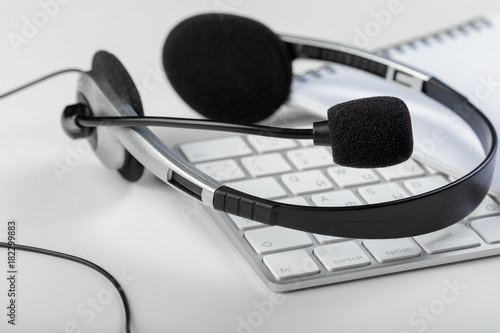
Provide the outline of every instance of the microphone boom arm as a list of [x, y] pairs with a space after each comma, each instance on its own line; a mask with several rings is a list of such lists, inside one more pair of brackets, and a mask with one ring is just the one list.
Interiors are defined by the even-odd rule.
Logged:
[[258, 125], [248, 125], [219, 122], [205, 119], [179, 118], [168, 117], [146, 116], [110, 117], [97, 117], [79, 116], [75, 118], [76, 125], [83, 127], [114, 126], [132, 127], [137, 126], [147, 126], [168, 127], [220, 131], [279, 138], [287, 139], [308, 140], [313, 139], [313, 129], [302, 129], [286, 128]]

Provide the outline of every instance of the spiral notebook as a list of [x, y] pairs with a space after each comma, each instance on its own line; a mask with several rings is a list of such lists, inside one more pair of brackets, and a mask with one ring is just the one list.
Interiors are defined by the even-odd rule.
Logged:
[[[500, 134], [500, 14], [489, 18], [474, 18], [460, 24], [426, 35], [399, 43], [377, 51], [380, 54], [426, 72], [455, 88], [486, 114]], [[304, 74], [292, 85], [292, 97], [291, 102], [302, 107], [307, 106], [311, 110], [325, 110], [332, 105], [341, 101], [371, 95], [380, 82], [355, 71], [348, 73], [349, 78], [353, 84], [338, 84], [335, 77], [347, 70], [338, 66], [333, 66]], [[496, 172], [492, 186], [496, 190], [500, 190], [500, 155], [497, 155]], [[459, 131], [456, 135], [472, 135]], [[345, 88], [354, 85], [357, 89]]]

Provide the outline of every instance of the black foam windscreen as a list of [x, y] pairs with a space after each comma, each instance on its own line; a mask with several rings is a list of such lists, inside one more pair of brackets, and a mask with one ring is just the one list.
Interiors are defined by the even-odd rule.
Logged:
[[190, 107], [207, 117], [215, 120], [236, 123], [251, 123], [264, 119], [274, 112], [288, 98], [292, 77], [291, 58], [285, 45], [269, 28], [253, 20], [229, 14], [202, 14], [183, 21], [172, 30], [166, 40], [163, 51], [163, 63], [168, 79], [175, 90]]
[[[92, 65], [92, 72], [98, 72], [105, 76], [107, 81], [122, 100], [130, 105], [139, 116], [144, 116], [144, 113], [140, 95], [130, 75], [117, 57], [110, 53], [105, 51], [97, 51], [93, 58]], [[127, 151], [124, 164], [118, 171], [124, 178], [131, 182], [136, 181], [142, 176], [145, 167]]]
[[353, 100], [335, 105], [328, 110], [328, 123], [330, 134], [333, 158], [334, 162], [340, 165], [361, 168], [370, 168], [385, 167], [397, 164], [406, 160], [411, 156], [413, 149], [413, 140], [410, 114], [406, 105], [402, 100], [394, 97], [380, 96]]

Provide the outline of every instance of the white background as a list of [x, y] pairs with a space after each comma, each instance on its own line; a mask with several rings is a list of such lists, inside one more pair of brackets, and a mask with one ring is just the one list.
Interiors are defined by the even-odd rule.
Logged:
[[[66, 137], [59, 124], [60, 114], [65, 106], [75, 101], [77, 74], [68, 74], [1, 101], [0, 108], [0, 228], [5, 228], [7, 219], [16, 218], [19, 225], [19, 243], [47, 248], [81, 256], [98, 264], [122, 278], [131, 306], [133, 332], [232, 332], [245, 332], [240, 323], [251, 321], [260, 310], [262, 320], [245, 331], [265, 332], [499, 332], [500, 257], [277, 295], [273, 295], [258, 279], [200, 207], [160, 182], [148, 173], [136, 184], [128, 184], [115, 172], [106, 170], [92, 154], [81, 153], [77, 163], [60, 181], [53, 170], [54, 163], [64, 163], [69, 153], [84, 149], [78, 143]], [[356, 31], [375, 19], [372, 13], [387, 9], [389, 1], [259, 1], [255, 0], [133, 1], [14, 1], [0, 0], [0, 92], [54, 70], [67, 67], [89, 68], [92, 56], [100, 48], [119, 56], [139, 86], [156, 82], [155, 88], [143, 90], [144, 109], [150, 115], [193, 116], [162, 76], [160, 54], [166, 34], [178, 22], [192, 14], [223, 9], [258, 19], [276, 31], [355, 44]], [[78, 265], [22, 252], [19, 256], [18, 315], [16, 328], [6, 324], [5, 309], [0, 311], [0, 332], [123, 332], [123, 310], [117, 298], [108, 291], [106, 282], [100, 275]], [[500, 11], [500, 3], [496, 1], [421, 1], [399, 0], [400, 12], [370, 40], [369, 49], [374, 49], [461, 22], [477, 15], [491, 15]], [[448, 283], [457, 283], [463, 288], [438, 316], [414, 316], [449, 293]], [[23, 26], [37, 21], [40, 26], [16, 47], [11, 41], [13, 34], [23, 36]], [[163, 136], [173, 143], [192, 138], [194, 134], [171, 130]], [[5, 279], [0, 274], [0, 310], [7, 300]], [[4, 256], [0, 253], [0, 267], [4, 271]], [[259, 310], [256, 304], [267, 304], [269, 308]], [[89, 305], [93, 298], [99, 303], [93, 308]]]

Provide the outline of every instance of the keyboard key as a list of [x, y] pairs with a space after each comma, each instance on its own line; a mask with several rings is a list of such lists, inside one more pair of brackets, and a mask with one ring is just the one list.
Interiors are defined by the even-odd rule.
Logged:
[[358, 186], [376, 183], [379, 182], [379, 178], [372, 170], [366, 169], [352, 168], [342, 167], [334, 167], [327, 170], [328, 175], [332, 178], [339, 187], [343, 188], [351, 186]]
[[416, 195], [431, 191], [438, 188], [448, 184], [448, 182], [444, 177], [440, 175], [430, 176], [417, 178], [405, 181], [404, 184], [405, 187], [411, 194]]
[[246, 232], [245, 237], [257, 254], [265, 254], [279, 251], [295, 249], [312, 245], [310, 238], [303, 232], [291, 229], [274, 226], [273, 227], [269, 227], [252, 230]]
[[225, 159], [227, 160], [222, 160], [210, 162], [201, 163], [194, 165], [199, 169], [214, 178], [220, 181], [229, 181], [241, 179], [246, 178], [244, 173], [234, 160], [230, 159]]
[[464, 249], [479, 246], [480, 244], [474, 233], [461, 223], [456, 223], [456, 224], [435, 232], [414, 237], [414, 240], [429, 254], [434, 254]]
[[319, 268], [308, 254], [303, 250], [295, 250], [281, 253], [267, 255], [263, 257], [263, 262], [277, 280], [282, 280], [316, 274], [320, 272]]
[[421, 254], [420, 248], [413, 243], [407, 238], [402, 238], [398, 239], [370, 240], [363, 241], [363, 244], [378, 262], [383, 263], [400, 260], [417, 257]]
[[290, 191], [295, 195], [299, 195], [307, 193], [320, 191], [327, 190], [333, 188], [332, 184], [328, 180], [320, 171], [316, 170], [309, 171], [299, 172], [286, 174], [281, 176], [281, 180]]
[[239, 230], [248, 230], [266, 226], [268, 225], [262, 223], [256, 222], [252, 220], [229, 214], [228, 215]]
[[203, 141], [181, 144], [179, 147], [186, 158], [192, 163], [203, 162], [211, 160], [221, 159], [248, 155], [252, 153], [251, 149], [245, 141], [239, 136], [231, 137], [212, 139]]
[[471, 219], [489, 216], [495, 215], [500, 213], [500, 207], [491, 197], [487, 195], [480, 204], [467, 218]]
[[283, 173], [291, 171], [292, 169], [291, 167], [280, 154], [276, 153], [262, 155], [246, 157], [241, 159], [241, 163], [252, 177], [258, 177], [270, 175], [279, 173]]
[[362, 187], [358, 188], [358, 192], [365, 201], [370, 204], [391, 201], [407, 197], [406, 193], [398, 184], [394, 183], [384, 183], [380, 184]]
[[363, 204], [359, 198], [355, 196], [353, 192], [349, 190], [339, 190], [337, 191], [333, 191], [316, 194], [312, 195], [311, 199], [316, 206], [350, 206], [361, 205]]
[[243, 192], [256, 196], [262, 197], [268, 199], [272, 199], [281, 198], [286, 196], [286, 192], [278, 183], [274, 178], [270, 177], [263, 177], [265, 178], [252, 179], [232, 182], [225, 184]]
[[437, 170], [434, 168], [427, 165], [425, 165], [421, 166], [426, 170], [428, 174], [433, 175], [434, 175], [438, 174], [438, 170]]
[[275, 200], [279, 202], [286, 203], [296, 205], [301, 205], [306, 206], [311, 205], [302, 197], [291, 197], [282, 199]]
[[315, 248], [313, 252], [328, 271], [335, 271], [342, 270], [364, 266], [372, 264], [367, 256], [354, 241], [347, 242], [331, 244]]
[[310, 147], [314, 146], [314, 144], [313, 140], [297, 140], [297, 141], [301, 147]]
[[306, 148], [289, 151], [286, 154], [287, 158], [291, 161], [296, 168], [300, 170], [304, 170], [321, 167], [330, 166], [334, 164], [332, 159], [332, 155], [330, 151], [323, 147], [309, 147], [311, 148]]
[[313, 235], [320, 244], [323, 244], [334, 243], [349, 240], [352, 238], [348, 238], [333, 236], [317, 234], [313, 234]]
[[376, 169], [387, 181], [394, 180], [411, 177], [422, 176], [425, 174], [425, 170], [421, 167], [413, 160], [409, 158], [409, 160], [397, 165], [385, 168]]
[[256, 136], [247, 136], [247, 140], [249, 143], [257, 152], [262, 153], [272, 152], [282, 150], [295, 148], [297, 145], [296, 141], [288, 139], [282, 139], [270, 137]]
[[493, 217], [488, 217], [476, 220], [471, 223], [471, 227], [489, 244], [500, 243], [500, 216], [491, 216]]

